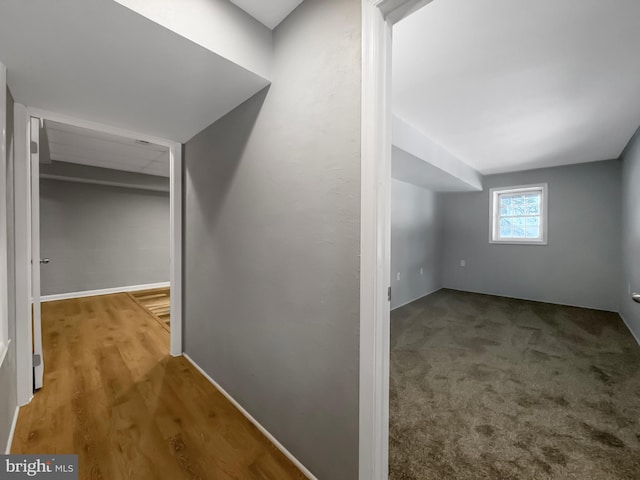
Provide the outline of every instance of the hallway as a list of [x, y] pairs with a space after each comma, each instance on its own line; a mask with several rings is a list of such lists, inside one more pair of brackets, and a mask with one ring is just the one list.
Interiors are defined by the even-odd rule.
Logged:
[[45, 303], [42, 307], [45, 371], [44, 386], [27, 406], [21, 408], [11, 453], [74, 453], [79, 455], [80, 479], [130, 479], [300, 479], [305, 478], [252, 424], [183, 357], [170, 357], [169, 352], [169, 333], [126, 294], [109, 295]]

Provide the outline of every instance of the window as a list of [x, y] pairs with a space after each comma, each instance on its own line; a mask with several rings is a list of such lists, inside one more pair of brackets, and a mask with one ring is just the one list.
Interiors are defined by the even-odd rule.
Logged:
[[547, 244], [547, 184], [490, 189], [490, 200], [491, 221], [490, 230], [490, 243], [525, 244], [535, 244], [542, 245]]

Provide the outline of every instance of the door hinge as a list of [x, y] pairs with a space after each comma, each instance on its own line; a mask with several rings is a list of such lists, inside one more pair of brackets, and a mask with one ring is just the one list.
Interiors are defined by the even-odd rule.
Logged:
[[38, 152], [38, 143], [34, 141], [32, 141], [31, 140], [30, 145], [31, 154], [37, 154]]
[[391, 286], [389, 286], [388, 289], [388, 300], [390, 303], [391, 299]]
[[41, 355], [39, 354], [33, 354], [33, 366], [34, 368], [40, 366], [41, 364]]

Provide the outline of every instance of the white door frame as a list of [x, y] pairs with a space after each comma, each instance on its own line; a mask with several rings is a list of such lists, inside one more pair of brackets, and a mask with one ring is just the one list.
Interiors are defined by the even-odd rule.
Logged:
[[390, 201], [391, 166], [391, 93], [392, 29], [394, 24], [432, 0], [363, 0], [362, 122], [361, 202], [360, 338], [359, 467], [359, 480], [388, 480], [390, 324], [390, 305], [388, 295], [390, 280]]
[[31, 198], [31, 266], [31, 303], [33, 338], [33, 359], [39, 356], [39, 361], [34, 364], [34, 391], [43, 386], [44, 364], [44, 357], [42, 349], [41, 306], [40, 297], [41, 287], [40, 262], [41, 258], [40, 249], [40, 180], [39, 176], [40, 148], [40, 129], [42, 120], [31, 116], [29, 120], [31, 145], [35, 145], [36, 148], [30, 150], [30, 170], [31, 184], [30, 188]]
[[44, 110], [25, 106], [15, 103], [15, 140], [16, 242], [16, 334], [18, 390], [18, 402], [20, 406], [28, 403], [32, 397], [32, 375], [33, 361], [31, 353], [31, 340], [32, 336], [30, 299], [31, 282], [30, 211], [30, 186], [31, 176], [29, 167], [30, 151], [29, 118], [34, 117], [100, 131], [105, 133], [133, 138], [168, 147], [170, 154], [170, 271], [171, 295], [170, 354], [174, 356], [182, 356], [182, 215], [182, 143], [104, 124], [83, 120]]

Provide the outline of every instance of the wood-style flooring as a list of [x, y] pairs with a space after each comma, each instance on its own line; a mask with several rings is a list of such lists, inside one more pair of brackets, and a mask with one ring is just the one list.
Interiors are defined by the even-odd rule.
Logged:
[[127, 293], [130, 297], [144, 309], [148, 312], [164, 326], [168, 332], [170, 329], [170, 288], [161, 288]]
[[246, 418], [183, 357], [170, 357], [169, 352], [169, 334], [157, 321], [144, 311], [125, 293], [44, 303], [42, 313], [45, 368], [44, 387], [36, 393], [31, 403], [20, 409], [12, 450], [16, 454], [79, 454], [79, 478], [112, 480], [127, 479], [145, 480], [150, 479], [246, 479], [281, 480], [306, 478]]

